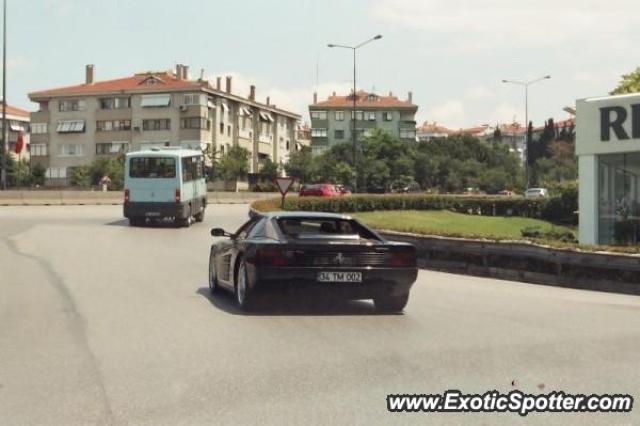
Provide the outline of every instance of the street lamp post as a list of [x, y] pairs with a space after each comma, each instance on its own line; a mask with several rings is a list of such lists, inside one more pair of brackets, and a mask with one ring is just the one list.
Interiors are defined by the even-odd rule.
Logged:
[[375, 40], [381, 39], [383, 35], [376, 35], [376, 36], [361, 43], [355, 46], [350, 46], [334, 44], [328, 44], [328, 47], [333, 48], [340, 48], [351, 49], [353, 52], [353, 94], [352, 117], [352, 142], [354, 171], [356, 174], [356, 178], [354, 184], [354, 191], [357, 186], [357, 178], [356, 155], [357, 150], [356, 146], [357, 142], [356, 127], [356, 103], [357, 99], [356, 90], [356, 53], [357, 49]]
[[6, 107], [7, 103], [6, 88], [6, 16], [6, 0], [3, 0], [3, 61], [2, 68], [3, 72], [2, 85], [2, 153], [3, 151], [0, 178], [3, 190], [7, 190], [7, 181], [8, 177], [7, 168], [8, 164], [7, 157], [9, 154], [7, 137], [8, 133], [6, 122]]
[[517, 85], [524, 86], [525, 90], [525, 158], [526, 189], [528, 189], [530, 185], [529, 160], [529, 146], [530, 142], [529, 137], [528, 104], [528, 90], [529, 86], [540, 81], [551, 78], [550, 74], [545, 76], [526, 81], [510, 80], [502, 80], [503, 83], [515, 84]]

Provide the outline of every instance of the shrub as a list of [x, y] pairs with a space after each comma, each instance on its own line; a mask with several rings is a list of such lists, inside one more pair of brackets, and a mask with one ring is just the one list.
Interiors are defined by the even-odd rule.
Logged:
[[560, 241], [566, 243], [576, 243], [578, 242], [575, 236], [572, 232], [568, 231], [559, 230], [555, 228], [545, 231], [541, 230], [540, 227], [526, 227], [521, 230], [522, 237], [527, 238], [545, 240], [549, 240]]
[[[317, 211], [341, 213], [346, 212], [359, 212], [381, 210], [448, 210], [461, 213], [467, 213], [495, 216], [516, 216], [540, 218], [553, 222], [567, 223], [574, 218], [572, 207], [560, 209], [555, 207], [563, 202], [554, 198], [546, 199], [526, 199], [522, 197], [445, 195], [431, 194], [387, 194], [381, 195], [359, 194], [350, 196], [329, 198], [315, 197], [306, 197], [288, 196], [285, 201], [284, 210]], [[262, 200], [253, 204], [254, 209], [265, 211], [279, 208], [280, 199], [273, 200]]]
[[79, 166], [71, 168], [70, 178], [70, 182], [71, 186], [85, 187], [89, 187], [91, 185], [91, 181], [90, 166]]

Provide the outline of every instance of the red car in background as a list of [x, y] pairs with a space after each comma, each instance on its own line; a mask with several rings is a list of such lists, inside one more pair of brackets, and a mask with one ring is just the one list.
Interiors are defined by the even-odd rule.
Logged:
[[329, 184], [315, 184], [313, 185], [305, 185], [301, 188], [299, 192], [299, 196], [311, 196], [328, 197], [341, 196], [346, 195], [350, 193], [349, 191], [337, 185]]

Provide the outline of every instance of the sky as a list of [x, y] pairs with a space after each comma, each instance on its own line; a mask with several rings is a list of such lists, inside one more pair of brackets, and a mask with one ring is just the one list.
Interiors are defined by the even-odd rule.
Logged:
[[96, 80], [120, 78], [137, 72], [166, 70], [181, 62], [190, 66], [191, 78], [225, 75], [233, 75], [233, 92], [247, 97], [249, 84], [255, 84], [258, 101], [270, 96], [273, 104], [301, 114], [308, 121], [308, 106], [316, 90], [321, 100], [335, 91], [346, 95], [352, 84], [353, 61], [350, 50], [327, 48], [328, 43], [355, 45], [380, 33], [384, 37], [357, 50], [357, 88], [382, 94], [392, 92], [404, 100], [410, 90], [418, 107], [417, 122], [432, 121], [453, 128], [518, 121], [524, 123], [524, 88], [500, 82], [504, 79], [527, 80], [550, 74], [552, 78], [530, 86], [529, 117], [538, 125], [548, 118], [567, 118], [563, 108], [580, 98], [604, 95], [615, 87], [621, 75], [640, 67], [640, 1], [634, 0], [368, 0], [248, 0], [240, 1], [192, 0], [8, 0], [7, 98], [9, 104], [31, 110], [37, 107], [27, 99], [28, 92], [83, 83], [85, 64], [95, 64]]

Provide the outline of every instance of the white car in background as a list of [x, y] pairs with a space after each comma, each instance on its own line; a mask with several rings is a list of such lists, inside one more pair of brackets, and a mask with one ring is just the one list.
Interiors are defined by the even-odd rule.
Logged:
[[533, 199], [536, 198], [545, 198], [549, 196], [548, 191], [546, 188], [530, 188], [526, 190], [524, 194], [525, 198]]

